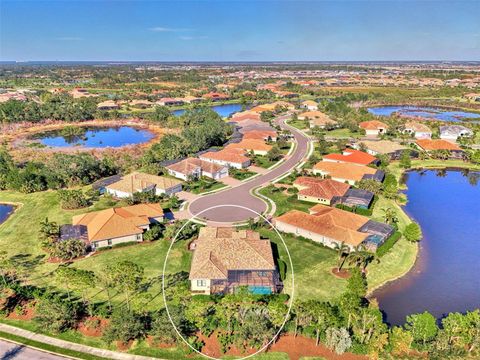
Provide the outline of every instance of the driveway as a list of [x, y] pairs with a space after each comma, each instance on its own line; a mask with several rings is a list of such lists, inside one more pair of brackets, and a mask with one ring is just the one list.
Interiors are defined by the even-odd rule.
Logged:
[[[267, 208], [266, 202], [252, 195], [251, 191], [256, 188], [264, 185], [295, 168], [307, 155], [309, 139], [295, 128], [284, 123], [290, 116], [285, 115], [276, 119], [276, 122], [283, 128], [291, 131], [297, 143], [295, 150], [288, 159], [276, 168], [230, 189], [202, 197], [191, 202], [189, 207], [189, 211], [192, 216], [201, 213], [197, 218], [219, 223], [229, 223], [243, 221], [258, 215], [254, 212], [263, 213]], [[203, 210], [216, 206], [222, 206], [217, 208], [208, 210], [202, 213]], [[239, 206], [247, 208], [252, 210], [239, 208], [234, 206]]]

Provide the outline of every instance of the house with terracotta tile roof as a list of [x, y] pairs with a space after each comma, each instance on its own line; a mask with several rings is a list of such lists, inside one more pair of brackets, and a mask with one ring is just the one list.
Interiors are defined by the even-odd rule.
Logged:
[[350, 163], [360, 165], [365, 165], [376, 164], [380, 161], [375, 157], [365, 152], [353, 149], [347, 149], [343, 150], [342, 154], [334, 153], [323, 156], [323, 161], [337, 162], [342, 163]]
[[313, 111], [316, 110], [318, 110], [318, 103], [312, 100], [308, 100], [304, 101], [300, 104], [300, 108], [302, 108]]
[[350, 187], [350, 185], [343, 182], [339, 182], [331, 179], [324, 179], [312, 177], [299, 177], [293, 182], [293, 186], [300, 190], [296, 195], [299, 200], [330, 205], [336, 202], [337, 200], [345, 195]]
[[420, 139], [416, 141], [416, 145], [422, 150], [430, 154], [431, 153], [437, 151], [443, 151], [441, 150], [449, 151], [452, 158], [463, 158], [463, 150], [456, 144], [452, 142], [446, 140], [440, 139]]
[[301, 120], [308, 120], [310, 128], [317, 126], [321, 128], [324, 128], [328, 126], [334, 126], [338, 125], [337, 121], [336, 121], [332, 119], [326, 114], [322, 112], [318, 111], [308, 111], [302, 113], [298, 115], [298, 119]]
[[306, 238], [332, 248], [337, 244], [345, 243], [352, 251], [358, 246], [363, 245], [369, 249], [374, 250], [393, 234], [394, 230], [391, 226], [371, 220], [367, 217], [350, 212], [327, 206], [318, 204], [309, 209], [309, 214], [296, 210], [292, 210], [272, 220], [279, 231], [292, 234]]
[[385, 133], [388, 128], [388, 126], [384, 123], [380, 121], [376, 120], [371, 120], [373, 121], [367, 121], [361, 122], [359, 123], [359, 127], [365, 130], [367, 136], [377, 136]]
[[239, 143], [231, 143], [225, 147], [226, 150], [233, 149], [241, 149], [247, 152], [252, 152], [256, 155], [266, 155], [273, 146], [266, 144], [264, 140], [243, 138]]
[[184, 104], [184, 100], [179, 98], [171, 98], [165, 97], [167, 98], [162, 98], [157, 101], [156, 104], [163, 106], [173, 106], [182, 105]]
[[[74, 234], [73, 228], [86, 235], [86, 243], [93, 249], [115, 245], [121, 243], [134, 241], [139, 242], [143, 241], [143, 232], [149, 229], [151, 225], [162, 222], [164, 218], [163, 210], [159, 204], [138, 204], [130, 206], [118, 208], [114, 208], [77, 215], [72, 218], [72, 226], [68, 227], [69, 233]], [[66, 239], [66, 236], [61, 234], [61, 238]]]
[[205, 94], [202, 96], [203, 98], [214, 102], [218, 101], [222, 101], [230, 99], [229, 98], [229, 96], [225, 94], [216, 92], [212, 92]]
[[353, 185], [357, 182], [361, 180], [371, 179], [382, 182], [386, 174], [381, 170], [366, 166], [348, 163], [342, 163], [325, 161], [321, 161], [313, 166], [312, 173], [315, 175], [320, 175], [326, 178], [330, 178], [333, 180]]
[[197, 158], [190, 157], [182, 160], [173, 164], [166, 166], [169, 174], [177, 178], [187, 181], [191, 179], [197, 179], [204, 176], [217, 180], [228, 176], [228, 167], [220, 165]]
[[270, 241], [261, 239], [259, 233], [251, 230], [236, 230], [232, 228], [204, 227], [200, 229], [198, 238], [191, 244], [193, 255], [189, 277], [192, 292], [202, 294], [221, 294], [232, 293], [239, 287], [247, 287], [254, 293], [268, 294], [281, 290], [281, 284], [274, 258]]
[[408, 134], [412, 135], [414, 138], [419, 139], [430, 139], [432, 135], [432, 132], [430, 128], [426, 125], [418, 122], [410, 121], [406, 123], [402, 132]]
[[178, 180], [167, 177], [148, 174], [138, 172], [134, 172], [124, 176], [120, 180], [105, 186], [105, 192], [117, 198], [125, 198], [132, 197], [135, 192], [145, 192], [152, 191], [157, 195], [172, 195], [182, 190], [182, 182]]
[[243, 112], [238, 112], [233, 114], [231, 118], [231, 121], [238, 122], [242, 122], [246, 120], [250, 120], [261, 121], [261, 116], [259, 113], [251, 111], [241, 111]]
[[247, 157], [244, 150], [239, 148], [227, 148], [217, 151], [212, 151], [204, 153], [199, 155], [199, 159], [209, 162], [224, 166], [240, 169], [250, 166], [251, 162], [250, 158]]
[[243, 133], [243, 139], [249, 139], [267, 141], [276, 141], [277, 139], [277, 132], [273, 130], [250, 130]]

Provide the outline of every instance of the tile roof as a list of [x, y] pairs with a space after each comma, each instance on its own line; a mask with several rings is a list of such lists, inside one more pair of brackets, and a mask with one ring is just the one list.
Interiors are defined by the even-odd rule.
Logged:
[[323, 156], [323, 159], [326, 159], [339, 162], [345, 162], [363, 165], [368, 165], [377, 160], [377, 158], [367, 153], [358, 150], [350, 149], [345, 149], [342, 154], [338, 154], [334, 153]]
[[200, 158], [204, 158], [208, 159], [217, 160], [235, 163], [240, 163], [238, 164], [244, 163], [250, 160], [247, 156], [244, 155], [245, 151], [239, 148], [230, 148], [228, 149], [226, 148], [216, 152], [208, 152], [201, 155], [200, 154]]
[[338, 163], [332, 162], [322, 161], [314, 165], [313, 169], [319, 170], [327, 174], [332, 177], [351, 180], [355, 181], [359, 181], [364, 177], [362, 176], [369, 174], [374, 175], [378, 170], [367, 166], [348, 163]]
[[192, 157], [185, 159], [173, 164], [166, 166], [168, 169], [187, 175], [193, 174], [199, 167], [203, 171], [210, 173], [215, 173], [221, 170], [224, 166], [219, 165], [206, 161], [196, 158]]
[[337, 196], [344, 196], [350, 187], [350, 185], [344, 183], [329, 179], [322, 179], [311, 177], [299, 177], [294, 181], [294, 185], [299, 185], [305, 187], [299, 191], [299, 194], [307, 196], [311, 196], [330, 200]]
[[324, 126], [328, 124], [336, 124], [337, 122], [329, 117], [328, 115], [319, 111], [308, 111], [300, 114], [298, 116], [299, 119], [306, 119], [308, 118], [313, 124], [314, 125], [320, 126]]
[[273, 147], [270, 145], [266, 144], [264, 140], [252, 139], [243, 139], [241, 142], [237, 143], [233, 143], [226, 146], [225, 149], [236, 149], [234, 148], [242, 149], [246, 151], [254, 150], [263, 151], [268, 151]]
[[192, 279], [227, 279], [229, 270], [275, 270], [275, 265], [270, 241], [266, 240], [261, 240], [259, 234], [250, 230], [236, 230], [229, 228], [204, 227], [200, 229], [199, 237], [195, 242], [196, 245], [193, 256], [189, 278]]
[[89, 242], [103, 240], [143, 233], [143, 229], [139, 227], [150, 224], [149, 218], [154, 218], [163, 216], [163, 211], [159, 204], [139, 204], [131, 206], [119, 208], [114, 208], [77, 215], [72, 218], [72, 225], [82, 225], [87, 227], [88, 235]]
[[140, 191], [148, 187], [153, 186], [160, 189], [166, 190], [175, 186], [182, 183], [181, 181], [174, 179], [166, 177], [136, 172], [134, 172], [128, 175], [123, 176], [121, 180], [106, 186], [107, 188], [128, 193], [132, 193]]
[[264, 130], [250, 130], [243, 133], [243, 139], [248, 139], [265, 140], [269, 138], [275, 138], [277, 137], [277, 133], [276, 131]]
[[415, 131], [416, 132], [427, 132], [431, 133], [432, 132], [430, 128], [426, 125], [421, 123], [415, 122], [407, 122], [405, 125], [405, 129], [411, 129]]
[[319, 204], [310, 209], [311, 215], [301, 211], [295, 210], [290, 211], [281, 216], [275, 218], [275, 222], [279, 221], [337, 241], [345, 243], [354, 246], [358, 246], [370, 235], [357, 230], [369, 221], [367, 217], [352, 213], [342, 210]]
[[380, 121], [374, 120], [370, 121], [359, 122], [359, 127], [366, 130], [372, 130], [385, 129], [389, 127], [384, 123]]
[[372, 151], [374, 151], [381, 154], [387, 154], [394, 153], [394, 152], [408, 149], [408, 147], [402, 145], [392, 141], [386, 140], [363, 140], [359, 142], [362, 143], [366, 146], [366, 148]]
[[461, 148], [457, 145], [448, 141], [441, 139], [421, 139], [416, 141], [416, 144], [422, 148], [422, 149], [427, 151], [440, 150], [461, 150]]

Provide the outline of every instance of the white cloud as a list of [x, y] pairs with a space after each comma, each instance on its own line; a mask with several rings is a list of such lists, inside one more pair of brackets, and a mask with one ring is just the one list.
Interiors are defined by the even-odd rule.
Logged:
[[179, 36], [179, 39], [182, 40], [186, 41], [195, 40], [206, 39], [209, 37], [205, 36]]
[[176, 32], [191, 31], [191, 29], [183, 28], [177, 28], [159, 27], [154, 27], [150, 28], [150, 31], [157, 32]]

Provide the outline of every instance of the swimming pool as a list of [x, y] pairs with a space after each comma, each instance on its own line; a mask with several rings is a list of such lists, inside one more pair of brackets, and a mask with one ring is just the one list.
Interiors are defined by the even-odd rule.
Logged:
[[272, 290], [270, 286], [249, 286], [248, 288], [251, 293], [255, 295], [267, 295], [272, 293]]

